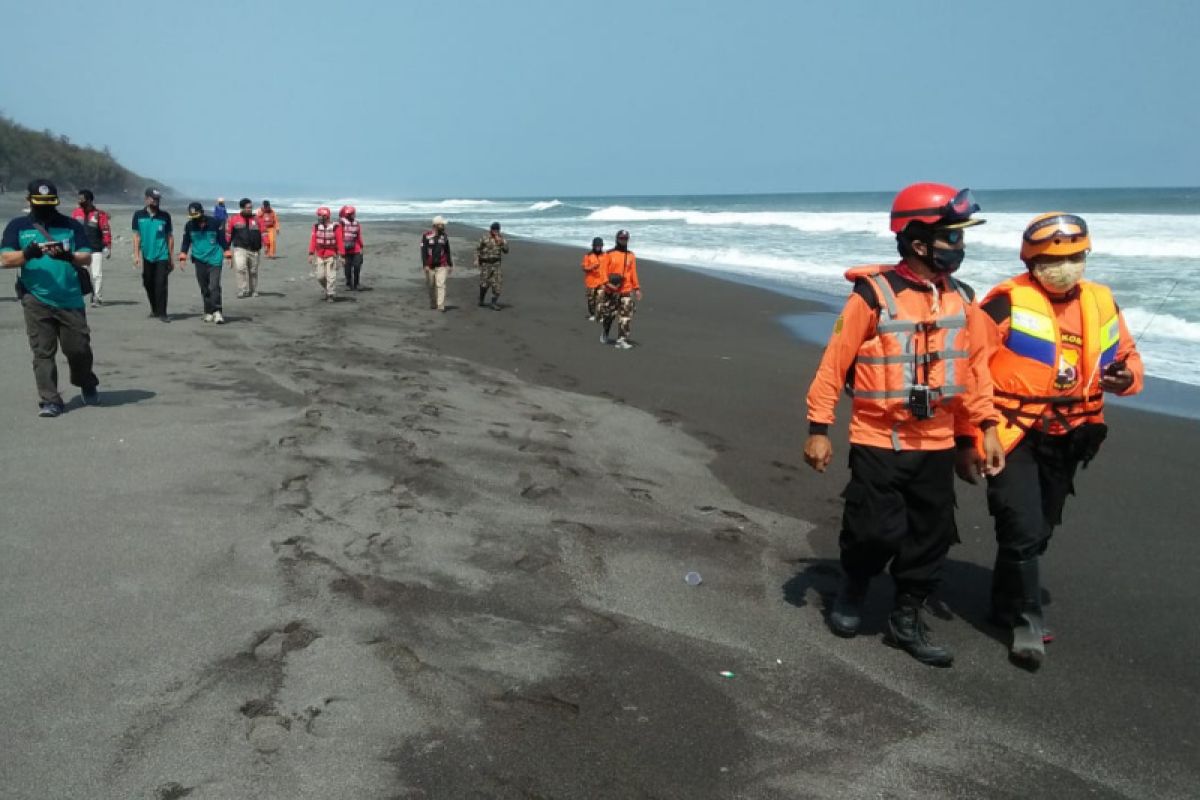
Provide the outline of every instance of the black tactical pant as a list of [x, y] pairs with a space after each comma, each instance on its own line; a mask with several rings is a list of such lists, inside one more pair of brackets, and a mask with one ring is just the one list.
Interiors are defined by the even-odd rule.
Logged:
[[1013, 561], [1023, 561], [1042, 555], [1047, 548], [1054, 527], [1060, 524], [1067, 496], [1074, 493], [1073, 481], [1079, 462], [1075, 435], [1050, 436], [1032, 430], [1007, 456], [1005, 468], [999, 475], [988, 478], [987, 493], [989, 512], [994, 517], [999, 559]]
[[99, 382], [93, 371], [93, 355], [90, 342], [90, 333], [84, 309], [65, 309], [49, 306], [26, 294], [22, 299], [25, 325], [33, 357], [33, 370], [41, 403], [63, 403], [58, 390], [58, 377], [56, 355], [60, 345], [69, 367], [70, 383], [83, 389], [93, 389]]
[[168, 277], [172, 268], [169, 260], [157, 261], [143, 260], [143, 283], [151, 309], [152, 316], [163, 317], [167, 315], [168, 284]]
[[362, 253], [347, 253], [343, 259], [346, 284], [347, 288], [356, 289], [359, 287], [359, 282], [363, 261], [363, 257]]
[[204, 314], [211, 314], [222, 310], [222, 291], [221, 287], [222, 269], [221, 264], [216, 266], [193, 260], [193, 264], [196, 277], [202, 295]]
[[840, 541], [842, 570], [852, 579], [865, 580], [881, 573], [889, 563], [897, 594], [923, 600], [937, 588], [947, 552], [958, 539], [955, 519], [954, 468], [954, 449], [931, 451], [901, 451], [851, 444], [849, 460], [852, 477], [842, 495], [845, 501]]

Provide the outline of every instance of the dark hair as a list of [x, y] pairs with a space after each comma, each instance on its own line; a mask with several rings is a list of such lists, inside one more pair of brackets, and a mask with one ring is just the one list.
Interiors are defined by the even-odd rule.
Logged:
[[248, 205], [253, 205], [252, 200], [244, 197], [238, 201], [239, 208]]
[[933, 227], [918, 221], [912, 221], [901, 231], [896, 234], [897, 248], [900, 255], [905, 258], [918, 256], [912, 248], [913, 241], [921, 241], [929, 246], [932, 241], [934, 231]]
[[77, 193], [90, 203], [94, 201], [94, 196], [93, 192], [89, 189], [82, 189]]

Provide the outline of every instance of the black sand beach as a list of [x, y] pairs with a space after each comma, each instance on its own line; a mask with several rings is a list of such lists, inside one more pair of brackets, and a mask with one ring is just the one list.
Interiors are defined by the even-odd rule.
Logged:
[[876, 583], [865, 635], [844, 642], [826, 631], [821, 610], [837, 585], [836, 539], [846, 446], [844, 428], [835, 435], [838, 469], [819, 477], [802, 466], [803, 395], [819, 352], [791, 338], [777, 318], [806, 311], [796, 300], [649, 262], [640, 266], [646, 296], [635, 317], [631, 352], [603, 347], [584, 315], [578, 251], [515, 240], [506, 267], [503, 311], [477, 308], [470, 231], [450, 224], [458, 257], [446, 315], [429, 311], [416, 259], [417, 225], [367, 223], [366, 291], [324, 304], [303, 260], [307, 221], [286, 220], [280, 261], [263, 261], [263, 298], [238, 300], [226, 275], [228, 326], [204, 325], [192, 272], [172, 276], [171, 326], [149, 320], [123, 232], [105, 272], [110, 305], [90, 314], [106, 406], [39, 421], [18, 305], [0, 298], [0, 434], [9, 478], [0, 508], [0, 692], [8, 712], [0, 771], [4, 798], [530, 798], [1193, 797], [1200, 780], [1197, 758], [1198, 559], [1192, 469], [1200, 424], [1118, 408], [1110, 411], [1111, 439], [1079, 485], [1047, 560], [1048, 617], [1060, 636], [1036, 676], [1009, 667], [999, 634], [984, 623], [992, 541], [981, 490], [959, 485], [960, 535], [933, 620], [937, 637], [959, 652], [953, 670], [932, 671], [879, 643], [890, 581]]

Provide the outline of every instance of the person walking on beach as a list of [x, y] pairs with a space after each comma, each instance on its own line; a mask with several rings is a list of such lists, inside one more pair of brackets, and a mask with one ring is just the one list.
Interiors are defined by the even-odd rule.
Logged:
[[342, 246], [341, 253], [345, 275], [346, 287], [349, 291], [359, 291], [361, 271], [363, 262], [364, 244], [361, 224], [356, 219], [356, 211], [355, 207], [347, 205], [341, 208], [339, 215], [339, 223], [342, 230]]
[[[992, 289], [981, 304], [993, 343], [989, 364], [996, 406], [1003, 418], [997, 433], [1008, 458], [1003, 472], [987, 477], [987, 499], [998, 545], [991, 592], [991, 620], [1011, 633], [1009, 658], [1018, 665], [1035, 671], [1044, 659], [1047, 634], [1042, 613], [1039, 558], [1046, 550], [1055, 527], [1061, 524], [1066, 497], [1074, 492], [1075, 471], [1095, 457], [1108, 432], [1103, 413], [1105, 392], [1128, 397], [1143, 389], [1143, 363], [1109, 287], [1083, 279], [1091, 242], [1087, 223], [1078, 215], [1056, 212], [1034, 217], [1023, 233], [1020, 256], [1027, 270]], [[976, 432], [965, 430], [959, 440], [959, 475], [974, 484], [976, 476], [971, 468], [978, 446]]]
[[167, 311], [168, 291], [168, 277], [173, 268], [172, 255], [174, 248], [173, 228], [170, 214], [160, 209], [161, 193], [157, 188], [147, 188], [145, 192], [145, 207], [135, 212], [132, 219], [132, 231], [134, 269], [142, 272], [143, 285], [149, 301], [152, 316], [165, 323], [170, 321]]
[[503, 279], [502, 272], [502, 257], [510, 251], [507, 242], [501, 234], [501, 224], [493, 221], [487, 234], [482, 237], [477, 245], [474, 262], [480, 270], [479, 306], [483, 308], [488, 291], [492, 292], [491, 306], [492, 310], [500, 310], [499, 299], [501, 292]]
[[277, 258], [277, 238], [279, 231], [278, 215], [272, 207], [269, 200], [263, 200], [262, 205], [256, 214], [261, 232], [262, 231], [267, 258], [273, 260]]
[[957, 537], [954, 488], [956, 412], [982, 433], [982, 449], [969, 466], [974, 471], [997, 475], [1004, 465], [987, 369], [987, 326], [969, 288], [952, 277], [964, 257], [964, 229], [984, 222], [971, 216], [980, 209], [969, 193], [942, 184], [918, 183], [901, 190], [892, 204], [891, 225], [902, 257], [898, 264], [858, 267], [845, 273], [855, 286], [836, 323], [807, 396], [809, 434], [803, 451], [806, 463], [823, 473], [833, 458], [828, 431], [842, 390], [852, 396], [849, 463], [851, 478], [842, 495], [845, 501], [839, 542], [844, 578], [828, 619], [832, 632], [845, 638], [857, 635], [869, 582], [889, 564], [895, 583], [894, 605], [888, 620], [885, 643], [904, 650], [924, 664], [950, 667], [954, 654], [931, 641], [920, 613], [927, 597], [938, 587], [945, 557]]
[[226, 206], [224, 197], [219, 197], [213, 209], [212, 215], [212, 219], [223, 226], [227, 220], [229, 215]]
[[592, 241], [592, 249], [583, 256], [582, 265], [587, 306], [587, 321], [595, 321], [603, 296], [603, 288], [606, 278], [602, 268], [604, 261], [604, 243], [602, 238], [596, 236]]
[[445, 287], [447, 278], [453, 267], [449, 238], [446, 232], [446, 221], [441, 215], [433, 217], [431, 229], [424, 232], [421, 239], [421, 257], [430, 299], [430, 308], [441, 312], [445, 312]]
[[259, 223], [253, 212], [253, 204], [249, 198], [242, 198], [239, 202], [239, 212], [229, 217], [227, 225], [227, 240], [231, 250], [225, 256], [231, 258], [237, 279], [239, 298], [258, 297], [258, 276], [263, 238]]
[[225, 323], [222, 308], [221, 279], [225, 252], [228, 248], [224, 228], [219, 222], [205, 215], [202, 204], [198, 202], [191, 202], [188, 207], [189, 220], [185, 225], [178, 261], [183, 265], [190, 253], [195, 273], [202, 297], [204, 311], [203, 322]]
[[601, 268], [605, 279], [602, 286], [603, 298], [599, 312], [603, 330], [600, 340], [602, 344], [610, 344], [610, 333], [614, 319], [617, 323], [617, 339], [614, 346], [619, 349], [630, 349], [633, 345], [628, 339], [635, 307], [635, 299], [640, 302], [642, 297], [634, 253], [628, 249], [629, 233], [626, 229], [616, 233], [616, 246], [606, 254]]
[[72, 211], [72, 217], [83, 226], [92, 255], [91, 262], [89, 267], [92, 287], [91, 306], [96, 307], [102, 305], [103, 262], [111, 256], [111, 246], [112, 240], [110, 218], [107, 213], [95, 207], [93, 191], [83, 188], [78, 194], [78, 207]]
[[82, 279], [92, 255], [88, 234], [79, 222], [58, 212], [59, 197], [55, 184], [43, 178], [29, 183], [27, 195], [30, 212], [7, 223], [0, 240], [0, 266], [6, 269], [20, 269], [17, 285], [18, 298], [22, 306], [26, 332], [33, 356], [33, 370], [39, 398], [39, 417], [54, 418], [62, 414], [65, 408], [58, 386], [56, 355], [60, 346], [68, 363], [71, 383], [80, 388], [84, 405], [99, 405], [98, 380], [93, 371], [93, 355], [84, 299], [85, 284]]
[[339, 254], [343, 248], [343, 231], [341, 225], [331, 222], [331, 211], [326, 206], [317, 209], [317, 223], [313, 225], [308, 252], [308, 259], [313, 268], [313, 274], [322, 288], [325, 302], [330, 303], [335, 299]]

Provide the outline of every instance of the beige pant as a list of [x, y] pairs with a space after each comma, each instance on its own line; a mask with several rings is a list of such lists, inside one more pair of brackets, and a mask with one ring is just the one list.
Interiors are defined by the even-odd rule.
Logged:
[[430, 297], [430, 307], [439, 310], [444, 310], [445, 302], [445, 288], [449, 267], [442, 266], [435, 268], [424, 268], [425, 275]]
[[102, 300], [103, 265], [104, 257], [102, 250], [92, 253], [92, 258], [89, 267], [93, 288], [93, 300]]
[[323, 289], [326, 297], [334, 297], [336, 288], [338, 268], [336, 255], [327, 257], [314, 257], [312, 274], [317, 280]]
[[260, 258], [260, 253], [241, 248], [234, 247], [232, 251], [232, 259], [237, 281], [238, 292], [239, 296], [258, 292], [258, 274]]

